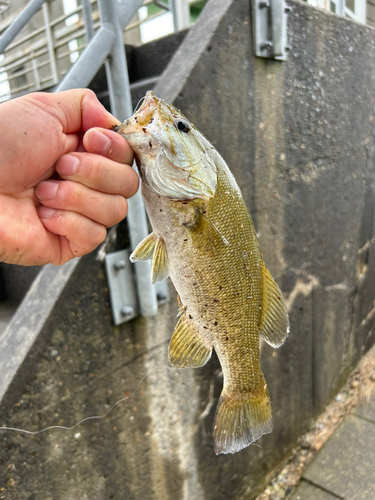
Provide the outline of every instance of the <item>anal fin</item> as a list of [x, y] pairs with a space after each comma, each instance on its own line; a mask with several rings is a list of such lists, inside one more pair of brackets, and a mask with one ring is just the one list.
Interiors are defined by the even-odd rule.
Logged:
[[273, 278], [263, 262], [263, 289], [262, 314], [259, 328], [259, 332], [263, 337], [267, 343], [276, 348], [283, 344], [289, 333], [289, 321], [286, 304], [280, 289], [273, 279]]
[[151, 259], [153, 255], [157, 241], [157, 236], [152, 232], [145, 238], [140, 242], [130, 256], [130, 261], [132, 262], [139, 261], [143, 261]]
[[193, 367], [201, 367], [210, 359], [212, 352], [212, 347], [201, 336], [192, 323], [184, 313], [180, 318], [177, 324], [169, 346], [168, 356], [171, 366], [180, 368]]

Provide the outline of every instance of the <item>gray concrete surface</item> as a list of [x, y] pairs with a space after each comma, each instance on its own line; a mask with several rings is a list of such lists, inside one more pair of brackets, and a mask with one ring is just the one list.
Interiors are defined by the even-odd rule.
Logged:
[[375, 394], [368, 400], [366, 400], [353, 411], [354, 415], [361, 417], [370, 421], [374, 423], [375, 425]]
[[[177, 304], [172, 300], [155, 319], [138, 319], [117, 328], [112, 325], [107, 286], [102, 263], [93, 255], [81, 259], [39, 330], [37, 338], [1, 403], [0, 423], [37, 430], [51, 424], [73, 425], [82, 417], [103, 413], [118, 399], [131, 394], [148, 372], [135, 395], [115, 408], [106, 419], [86, 423], [72, 431], [51, 431], [34, 437], [8, 433], [1, 434], [0, 461], [0, 499], [59, 499], [251, 500], [260, 492], [269, 474], [279, 466], [311, 421], [335, 394], [361, 356], [375, 341], [375, 216], [375, 134], [374, 127], [375, 105], [375, 32], [369, 28], [293, 0], [289, 19], [290, 55], [286, 63], [253, 58], [249, 1], [212, 0], [183, 42], [177, 54], [159, 81], [158, 88], [166, 96], [171, 77], [182, 78], [182, 85], [174, 87], [174, 103], [198, 126], [224, 156], [238, 181], [254, 220], [265, 261], [285, 294], [291, 319], [291, 337], [279, 351], [262, 345], [261, 361], [271, 394], [274, 423], [273, 433], [263, 437], [258, 443], [234, 455], [216, 457], [212, 449], [211, 426], [222, 382], [216, 356], [202, 369], [173, 370], [168, 368], [167, 346], [176, 322]], [[182, 65], [195, 53], [187, 78]]]
[[303, 477], [317, 485], [321, 486], [336, 495], [346, 500], [360, 500], [371, 499], [375, 493], [375, 476], [374, 472], [375, 456], [374, 437], [375, 431], [375, 424], [354, 416], [349, 416], [340, 426], [326, 444], [321, 452], [306, 470]]
[[291, 496], [289, 500], [329, 500], [335, 498], [339, 498], [343, 500], [370, 500], [375, 498], [375, 398], [373, 397], [369, 400], [364, 399], [360, 406], [356, 408], [351, 416], [346, 417], [303, 474], [302, 480]]
[[15, 300], [6, 300], [0, 302], [0, 339], [12, 317], [16, 311], [19, 304], [19, 302]]
[[17, 314], [13, 315], [0, 336], [0, 367], [1, 372], [0, 383], [0, 402], [5, 396], [17, 373], [38, 337], [39, 333], [50, 316], [60, 295], [77, 264], [78, 259], [69, 262], [63, 266], [57, 267], [51, 264], [44, 267], [34, 280], [24, 299], [17, 309]]
[[310, 483], [303, 479], [302, 479], [297, 488], [294, 492], [289, 498], [289, 500], [335, 500], [340, 498], [320, 488], [320, 487]]

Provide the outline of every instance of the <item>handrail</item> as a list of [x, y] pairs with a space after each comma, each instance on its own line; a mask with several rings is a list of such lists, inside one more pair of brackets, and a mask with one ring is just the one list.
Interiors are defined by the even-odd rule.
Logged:
[[103, 23], [101, 27], [96, 33], [90, 43], [82, 53], [77, 62], [72, 66], [67, 74], [57, 87], [56, 91], [68, 90], [74, 88], [87, 87], [90, 83], [105, 60], [110, 55], [115, 38], [113, 27], [108, 23]]
[[[122, 121], [132, 114], [132, 105], [124, 44], [121, 34], [142, 4], [144, 0], [123, 0], [119, 3], [115, 0], [97, 0], [101, 19], [101, 27], [93, 36], [77, 61], [54, 90], [59, 91], [88, 86], [101, 66], [105, 62], [106, 68], [111, 108], [114, 115]], [[154, 316], [158, 311], [157, 291], [168, 298], [168, 290], [165, 282], [156, 286], [150, 283], [151, 262], [147, 261], [135, 263], [140, 312], [144, 316]], [[47, 46], [50, 53], [53, 48], [51, 29], [44, 0], [32, 0], [8, 28], [0, 39], [0, 53], [2, 53], [32, 16], [43, 4], [43, 8], [47, 37]], [[131, 243], [133, 248], [148, 234], [147, 220], [142, 198], [139, 191], [129, 202], [128, 224]], [[53, 61], [52, 66], [53, 80], [57, 80], [57, 72]]]
[[4, 33], [0, 38], [0, 54], [2, 54], [7, 47], [16, 36], [27, 23], [40, 8], [46, 0], [31, 0], [9, 27], [8, 27]]
[[[18, 96], [27, 91], [48, 89], [63, 78], [69, 71], [74, 61], [81, 55], [100, 26], [98, 4], [97, 0], [81, 0], [81, 5], [62, 15], [58, 13], [56, 17], [49, 19], [50, 10], [47, 2], [42, 4], [42, 12], [44, 19], [48, 19], [48, 23], [29, 32], [17, 36], [16, 31], [11, 23], [16, 21], [20, 27], [24, 25], [27, 11], [13, 13], [8, 16], [13, 20], [8, 23], [4, 19], [0, 33], [6, 38], [0, 38], [3, 49], [6, 45], [0, 65], [1, 79], [9, 82], [8, 88], [3, 85], [0, 96], [0, 102]], [[126, 32], [136, 29], [141, 25], [164, 14], [168, 6], [159, 0], [153, 0], [133, 1], [123, 0], [117, 9], [121, 27]], [[140, 6], [147, 6], [153, 4], [158, 7], [158, 12], [150, 13], [141, 19], [131, 18]], [[12, 69], [21, 70], [26, 70], [25, 77], [19, 79], [13, 78]], [[48, 62], [42, 71], [40, 64], [45, 62], [45, 57], [41, 57], [41, 48], [45, 52], [44, 47], [48, 53]], [[30, 6], [34, 6], [35, 11], [37, 6], [33, 1], [27, 6], [31, 15]], [[30, 57], [24, 58], [29, 54], [34, 54]], [[50, 79], [48, 72], [52, 75]], [[179, 0], [183, 2], [188, 0]]]

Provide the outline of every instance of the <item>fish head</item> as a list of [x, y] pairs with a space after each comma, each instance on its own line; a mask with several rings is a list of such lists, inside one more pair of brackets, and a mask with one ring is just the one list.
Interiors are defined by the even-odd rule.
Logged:
[[180, 111], [163, 100], [156, 97], [151, 90], [146, 95], [140, 108], [116, 130], [128, 141], [134, 152], [142, 181], [146, 183], [149, 189], [159, 195], [170, 199], [183, 201], [197, 198], [204, 199], [211, 198], [214, 194], [217, 181], [217, 175], [212, 146], [194, 126], [186, 118]]

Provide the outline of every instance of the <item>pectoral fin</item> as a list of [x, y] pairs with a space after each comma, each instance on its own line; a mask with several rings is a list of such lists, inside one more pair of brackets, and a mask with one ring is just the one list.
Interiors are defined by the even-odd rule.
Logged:
[[171, 366], [180, 368], [193, 367], [201, 367], [210, 359], [212, 352], [212, 346], [208, 345], [196, 330], [193, 324], [185, 314], [179, 319], [177, 324], [169, 346], [168, 356]]
[[286, 305], [280, 289], [263, 263], [263, 289], [262, 314], [259, 328], [259, 332], [263, 337], [267, 343], [274, 347], [278, 347], [283, 344], [289, 333], [289, 322]]
[[130, 256], [131, 262], [148, 260], [152, 258], [158, 238], [154, 233], [150, 233], [146, 238], [141, 241]]
[[154, 284], [161, 281], [165, 280], [169, 275], [169, 265], [165, 242], [162, 238], [158, 238], [155, 245], [153, 256], [151, 274], [151, 282]]

